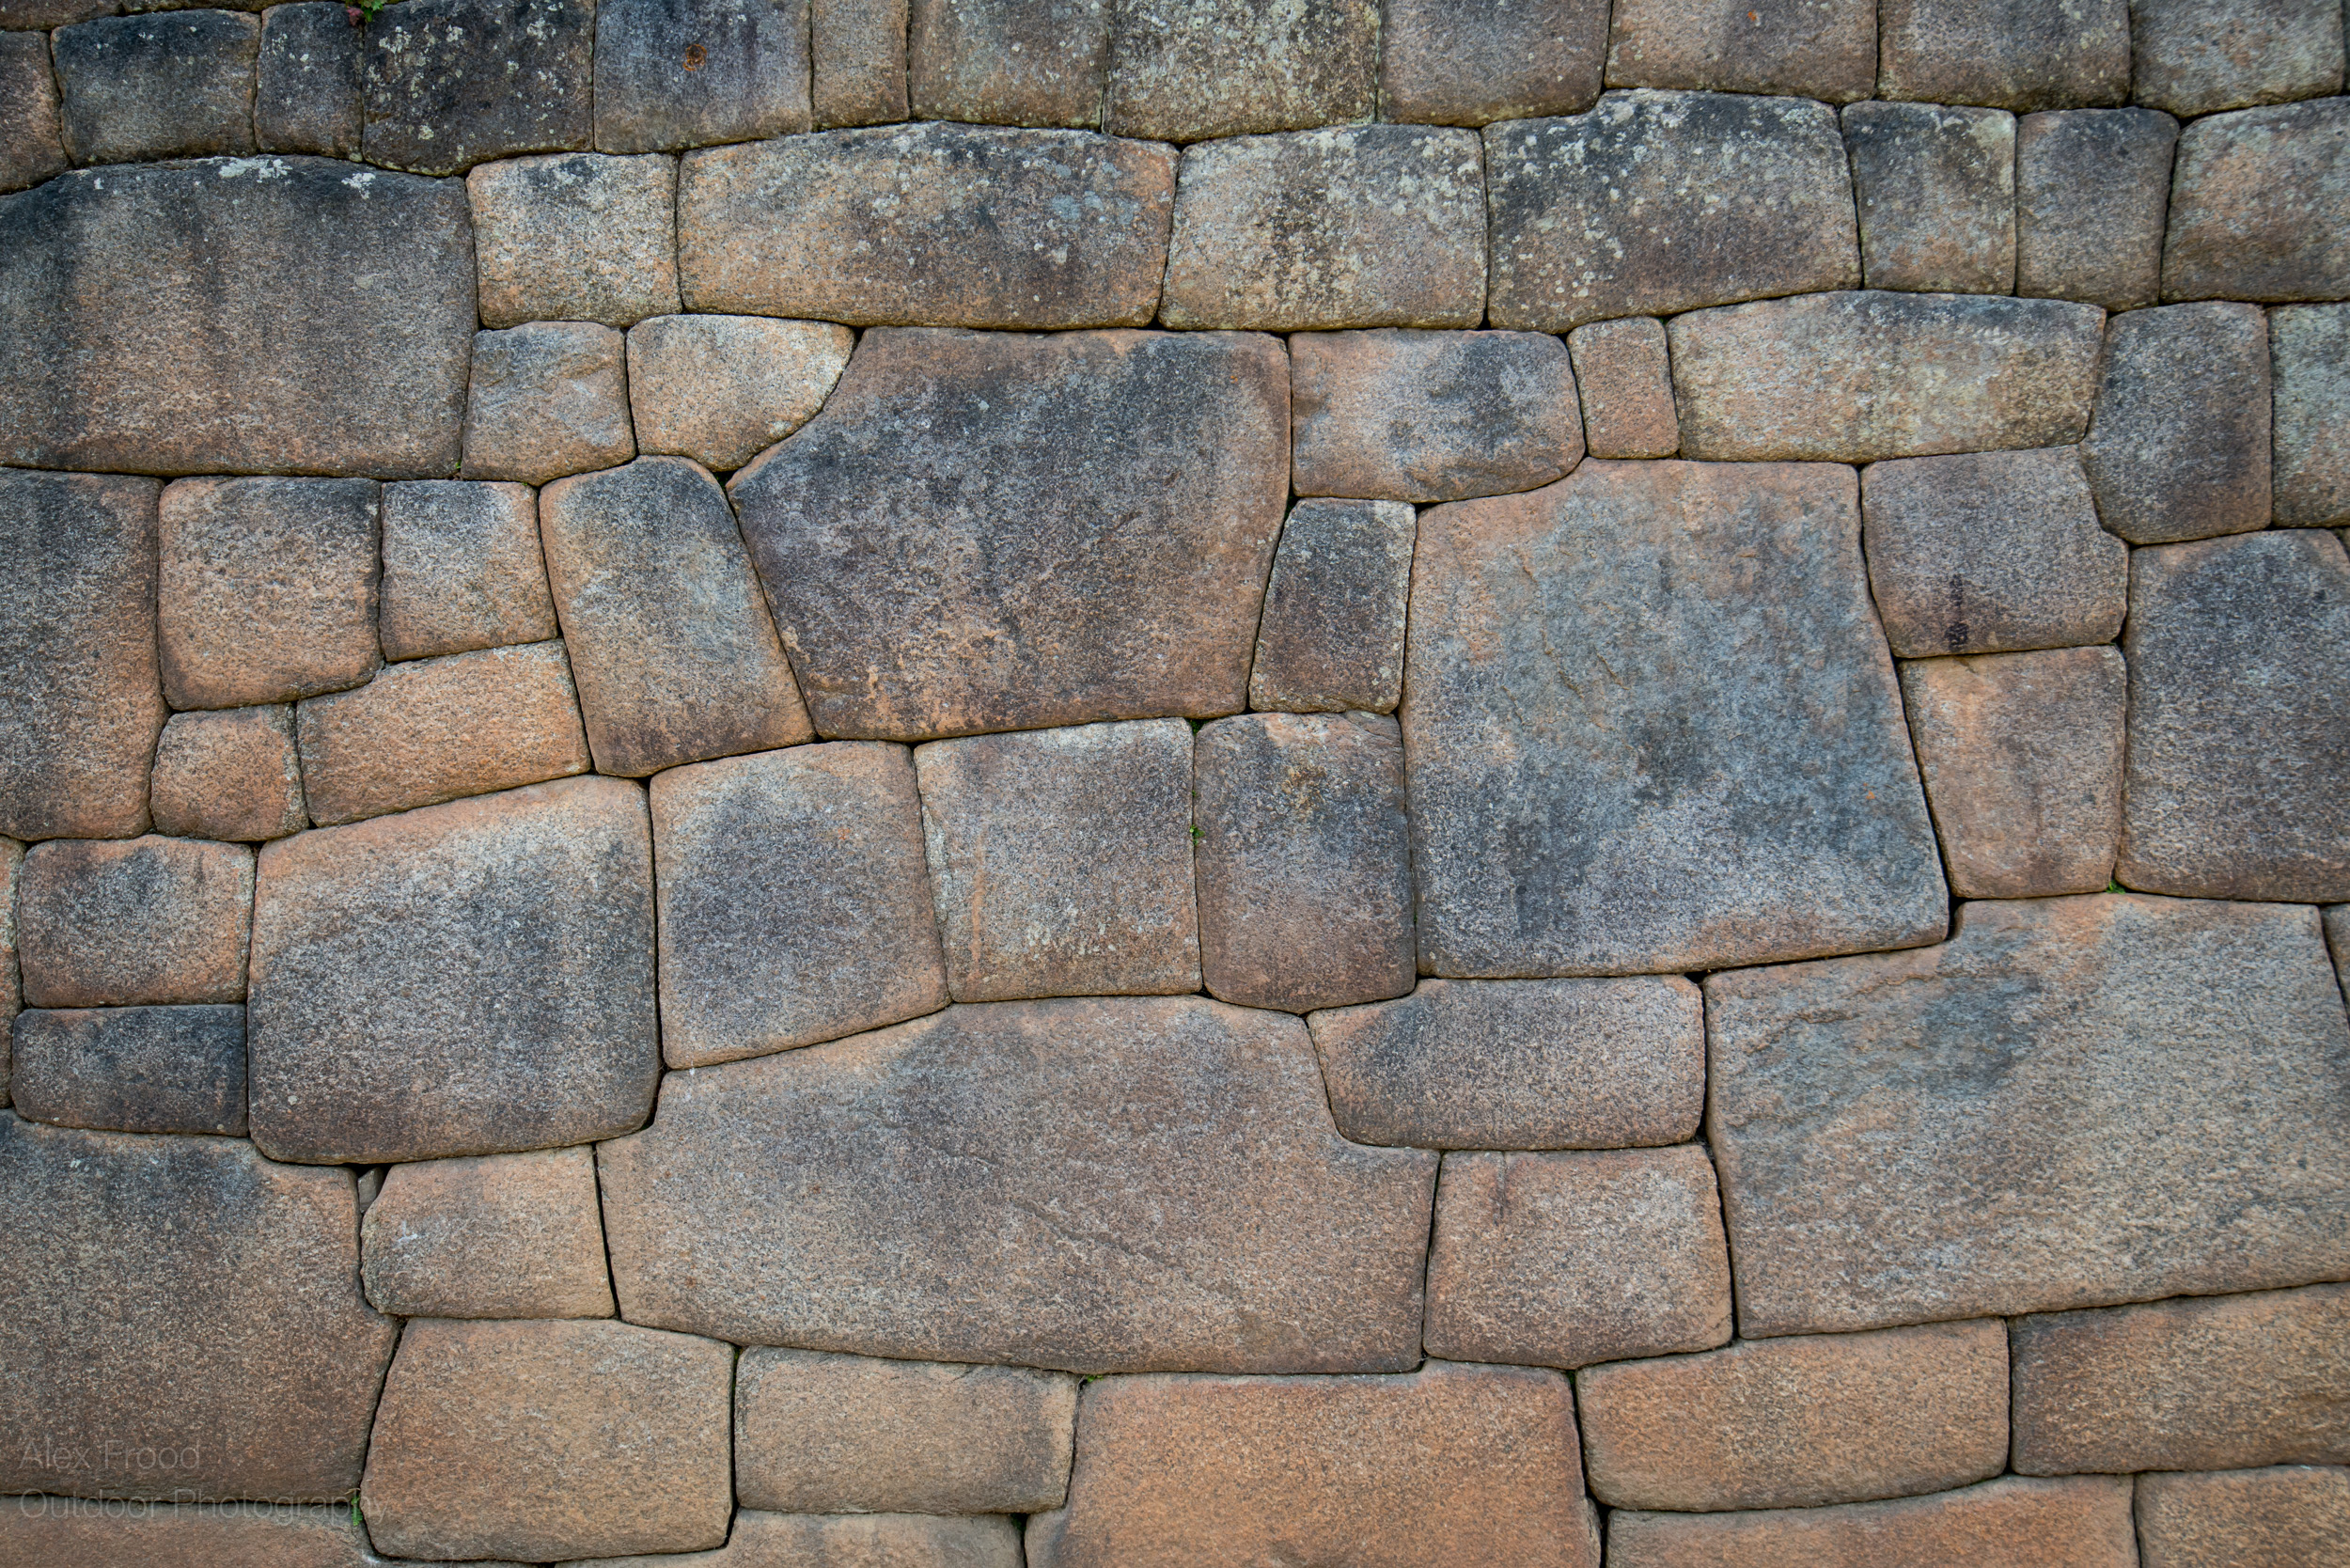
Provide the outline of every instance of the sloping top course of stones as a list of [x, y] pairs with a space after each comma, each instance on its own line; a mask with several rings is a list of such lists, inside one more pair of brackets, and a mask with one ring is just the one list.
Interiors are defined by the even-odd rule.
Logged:
[[114, 0], [0, 0], [0, 1561], [35, 1568], [476, 1562], [698, 1568], [1744, 1568], [1943, 1562], [2006, 1568], [2313, 1568], [2350, 1544], [2350, 113], [2340, 0], [433, 0], [121, 10]]

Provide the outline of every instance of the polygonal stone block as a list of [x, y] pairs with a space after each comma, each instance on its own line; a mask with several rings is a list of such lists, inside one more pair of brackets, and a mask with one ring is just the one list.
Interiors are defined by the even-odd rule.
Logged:
[[2131, 0], [2133, 101], [2183, 118], [2339, 93], [2343, 84], [2344, 42], [2342, 21], [2336, 0]]
[[636, 153], [775, 137], [809, 130], [809, 0], [600, 0], [595, 8], [594, 144], [602, 152]]
[[1767, 0], [1745, 9], [1722, 8], [1700, 0], [1619, 0], [1613, 10], [1608, 49], [1607, 82], [1612, 86], [1700, 89], [1743, 93], [1791, 95], [1841, 104], [1872, 96], [1879, 64], [1875, 0]]
[[2285, 527], [2337, 526], [2350, 522], [2350, 306], [2285, 306], [2268, 312], [2273, 402], [2271, 470], [2274, 523]]
[[1298, 494], [1431, 503], [1531, 489], [1562, 477], [1583, 457], [1574, 377], [1566, 347], [1551, 336], [1527, 333], [1389, 331], [1299, 334], [1292, 338], [1292, 485]]
[[166, 724], [157, 746], [152, 781], [152, 812], [157, 831], [172, 837], [257, 842], [286, 837], [309, 825], [290, 706], [273, 705], [176, 714]]
[[1307, 499], [1295, 504], [1284, 525], [1265, 597], [1249, 679], [1249, 707], [1259, 710], [1390, 713], [1400, 701], [1407, 595], [1418, 523], [1413, 510], [1401, 502]]
[[414, 1162], [394, 1166], [362, 1217], [362, 1276], [369, 1303], [388, 1314], [408, 1317], [483, 1319], [609, 1318], [615, 1311], [604, 1252], [592, 1152], [585, 1147], [482, 1157]]
[[1099, 127], [1109, 46], [1109, 7], [1104, 0], [1069, 0], [1042, 7], [1026, 0], [913, 0], [908, 28], [907, 86], [912, 118], [1039, 127]]
[[57, 86], [53, 71], [48, 39], [39, 32], [0, 32], [0, 194], [35, 186], [70, 166], [63, 145]]
[[1841, 127], [1852, 162], [1865, 287], [1871, 289], [2002, 294], [2013, 291], [2015, 259], [2014, 118], [2004, 111], [1893, 103], [1855, 103], [1842, 110]]
[[387, 485], [382, 495], [383, 575], [379, 609], [379, 637], [385, 659], [400, 661], [550, 640], [557, 635], [557, 624], [542, 561], [535, 495], [524, 484], [424, 480]]
[[25, 856], [18, 895], [17, 942], [24, 1001], [32, 1007], [65, 1008], [239, 1001], [245, 996], [245, 958], [254, 894], [254, 852], [245, 846], [151, 836], [123, 840], [54, 840], [34, 846]]
[[260, 28], [258, 18], [227, 10], [190, 9], [96, 20], [57, 30], [53, 44], [66, 148], [77, 165], [108, 164], [254, 151], [254, 89]]
[[246, 1130], [244, 1019], [241, 1005], [28, 1010], [16, 1017], [10, 1093], [19, 1115], [32, 1121], [68, 1126], [148, 1134], [177, 1133], [242, 1136]]
[[2350, 1471], [2339, 1467], [2280, 1466], [2213, 1473], [2149, 1474], [2137, 1480], [2136, 1523], [2144, 1568], [2289, 1568], [2322, 1561], [2350, 1541]]
[[1665, 326], [1654, 318], [1636, 316], [1580, 325], [1567, 335], [1589, 455], [1611, 459], [1671, 457], [1678, 449], [1680, 441]]
[[627, 393], [624, 337], [618, 331], [592, 322], [539, 321], [501, 331], [476, 334], [463, 435], [463, 471], [469, 479], [509, 479], [539, 486], [563, 476], [619, 466], [635, 456]]
[[1496, 120], [1585, 112], [1597, 99], [1607, 41], [1608, 7], [1598, 0], [1387, 0], [1381, 10], [1380, 94], [1383, 118], [1401, 122], [1480, 127]]
[[2137, 1568], [2128, 1477], [2094, 1477], [2054, 1482], [2005, 1477], [1982, 1484], [1927, 1497], [1816, 1508], [1711, 1513], [1616, 1511], [1607, 1519], [1607, 1561], [1615, 1568], [1796, 1568], [1825, 1563], [1963, 1562], [1975, 1568]]
[[2047, 6], [2037, 0], [1878, 0], [1879, 51], [1877, 95], [1885, 99], [1992, 106], [2020, 112], [2123, 103], [2128, 97], [2132, 64], [2130, 0], [2084, 0], [2066, 6]]
[[2079, 450], [2104, 527], [2134, 544], [2162, 544], [2265, 527], [2269, 519], [2271, 495], [2271, 405], [2270, 350], [2264, 314], [2255, 306], [2215, 302], [2125, 312], [2108, 323], [2095, 415]]
[[814, 123], [818, 128], [859, 126], [903, 120], [907, 118], [907, 71], [908, 0], [810, 0], [811, 99]]
[[363, 157], [369, 163], [429, 174], [459, 173], [478, 163], [523, 153], [586, 149], [592, 133], [594, 0], [403, 0], [405, 10], [371, 13], [365, 33]]
[[256, 139], [261, 150], [309, 153], [352, 160], [359, 156], [363, 123], [362, 91], [363, 32], [351, 24], [348, 7], [327, 0], [269, 7], [262, 16], [254, 109]]
[[2163, 256], [2162, 296], [2165, 301], [2219, 298], [2285, 303], [2350, 297], [2350, 99], [2332, 99], [2205, 117], [2183, 131], [2178, 146]]
[[679, 309], [674, 215], [677, 161], [663, 155], [621, 157], [592, 153], [566, 153], [478, 165], [465, 178], [474, 226], [481, 320], [486, 327], [504, 328], [540, 321], [593, 321], [619, 328]]
[[1252, 0], [1169, 0], [1148, 7], [1120, 6], [1113, 10], [1108, 81], [1103, 125], [1112, 134], [1183, 143], [1372, 119], [1375, 116], [1380, 21], [1378, 0], [1303, 0], [1297, 4], [1268, 8]]
[[2073, 299], [2120, 311], [2154, 304], [2159, 298], [2164, 239], [2178, 125], [2169, 115], [2145, 109], [2097, 109], [2024, 115], [2016, 123], [2016, 292], [2022, 296]]
[[767, 447], [793, 433], [817, 414], [848, 361], [855, 339], [850, 329], [833, 322], [776, 321], [759, 317], [696, 314], [658, 317], [637, 323], [627, 335], [628, 373], [637, 447], [644, 453], [686, 456], [721, 474], [736, 471]]

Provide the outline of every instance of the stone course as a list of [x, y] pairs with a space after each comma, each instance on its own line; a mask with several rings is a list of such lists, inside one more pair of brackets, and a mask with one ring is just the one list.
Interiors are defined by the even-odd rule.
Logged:
[[2216, 1568], [2233, 1561], [2248, 1568], [2285, 1568], [2322, 1560], [2350, 1538], [2350, 1469], [2296, 1466], [2230, 1471], [2144, 1476], [2137, 1483], [2136, 1520], [2144, 1568]]

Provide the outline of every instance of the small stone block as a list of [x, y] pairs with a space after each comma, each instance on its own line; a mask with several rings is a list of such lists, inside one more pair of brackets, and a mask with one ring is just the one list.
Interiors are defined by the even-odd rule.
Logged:
[[907, 76], [912, 118], [1035, 127], [1099, 127], [1101, 120], [1109, 41], [1109, 4], [1097, 0], [1038, 6], [1031, 0], [913, 0], [909, 22]]
[[2295, 1466], [2205, 1473], [2147, 1474], [2137, 1479], [2136, 1523], [2144, 1568], [2296, 1568], [2340, 1559], [2350, 1544], [2350, 1469]]
[[674, 217], [677, 160], [660, 154], [622, 157], [593, 153], [565, 153], [479, 164], [465, 177], [476, 242], [480, 313], [485, 327], [505, 328], [535, 321], [592, 321], [618, 328], [679, 309]]
[[254, 109], [255, 138], [261, 150], [317, 154], [342, 159], [357, 159], [361, 146], [363, 32], [351, 24], [348, 7], [331, 0], [307, 0], [304, 3], [274, 5], [262, 13]]
[[2282, 303], [2350, 297], [2350, 99], [2337, 98], [2205, 117], [2185, 129], [2179, 140], [2163, 257], [2162, 297], [2167, 301], [2221, 298]]
[[582, 149], [591, 145], [593, 100], [594, 0], [402, 0], [404, 10], [373, 12], [366, 24], [364, 157], [368, 163], [436, 176], [461, 172], [481, 162], [525, 153]]
[[1480, 127], [1496, 120], [1583, 113], [1598, 97], [1607, 39], [1608, 6], [1600, 0], [1387, 0], [1382, 10], [1380, 66], [1382, 118], [1398, 122]]
[[810, 0], [811, 95], [814, 123], [818, 128], [864, 126], [905, 120], [908, 112], [906, 62], [909, 0]]
[[2054, 1482], [2005, 1477], [1976, 1486], [1926, 1497], [1816, 1508], [1710, 1513], [1616, 1511], [1608, 1517], [1607, 1561], [1611, 1568], [1868, 1568], [1882, 1564], [1965, 1563], [1967, 1568], [2138, 1568], [2128, 1477], [2094, 1477]]
[[176, 714], [166, 723], [157, 747], [152, 780], [152, 813], [157, 833], [177, 837], [255, 843], [286, 837], [309, 825], [290, 705], [272, 705]]
[[175, 1133], [243, 1136], [246, 1130], [244, 1011], [240, 1005], [25, 1011], [16, 1017], [10, 1092], [19, 1114], [31, 1121], [68, 1126], [148, 1134]]
[[2120, 311], [2154, 304], [2159, 296], [2165, 228], [2178, 125], [2169, 115], [2142, 108], [2040, 113], [2020, 118], [2016, 133], [2016, 293], [2076, 300]]
[[2006, 294], [2015, 288], [2014, 117], [2003, 111], [1899, 103], [1855, 103], [1842, 110], [1841, 124], [1853, 167], [1866, 288], [1921, 291]]
[[1392, 712], [1400, 700], [1408, 588], [1418, 523], [1412, 507], [1397, 502], [1306, 499], [1293, 506], [1283, 527], [1265, 598], [1249, 681], [1250, 708], [1293, 712]]
[[541, 555], [535, 495], [525, 484], [425, 479], [384, 486], [382, 504], [383, 560], [379, 635], [384, 658], [400, 661], [551, 640], [558, 634]]
[[2084, 0], [2055, 7], [2039, 0], [1878, 0], [1879, 55], [1877, 95], [1883, 99], [1990, 106], [2019, 112], [2120, 104], [2127, 100], [2132, 74], [2130, 0]]
[[610, 1318], [615, 1311], [604, 1250], [592, 1152], [580, 1147], [483, 1157], [422, 1161], [394, 1166], [362, 1217], [362, 1276], [368, 1301], [380, 1311], [401, 1317], [483, 1319]]
[[2256, 306], [2214, 302], [2126, 312], [2108, 322], [2096, 410], [2080, 453], [2105, 528], [2134, 544], [2161, 544], [2264, 528], [2269, 522], [2271, 498], [2271, 368], [2266, 319]]
[[1654, 87], [1794, 96], [1841, 104], [1871, 97], [1874, 90], [1878, 62], [1875, 0], [1762, 0], [1745, 8], [1726, 8], [1701, 0], [1618, 0], [1613, 12], [1606, 81], [1611, 87]]
[[2282, 527], [2339, 526], [2350, 523], [2350, 305], [2277, 307], [2268, 314], [2273, 388], [2272, 472], [2274, 523]]
[[151, 836], [121, 840], [54, 840], [33, 846], [25, 855], [17, 899], [17, 943], [24, 1002], [32, 1008], [76, 1008], [243, 1001], [254, 894], [254, 851], [243, 845]]
[[469, 478], [512, 480], [538, 486], [563, 476], [619, 466], [636, 455], [628, 403], [624, 337], [618, 330], [588, 322], [540, 321], [501, 331], [476, 334], [470, 394], [465, 416], [463, 471]]
[[1656, 318], [1635, 316], [1576, 326], [1566, 337], [1581, 407], [1584, 438], [1590, 456], [1607, 459], [1651, 459], [1673, 456], [1680, 445], [1666, 328]]
[[2344, 72], [2344, 35], [2339, 0], [2131, 0], [2133, 102], [2186, 118], [2342, 92]]
[[1167, 0], [1149, 6], [1120, 5], [1113, 9], [1108, 85], [1103, 128], [1113, 134], [1183, 143], [1370, 120], [1376, 117], [1380, 20], [1379, 0], [1303, 0], [1292, 5], [1265, 6], [1259, 0]]
[[1292, 337], [1292, 486], [1299, 494], [1431, 503], [1533, 489], [1564, 476], [1584, 455], [1574, 373], [1566, 347], [1552, 336], [1529, 333], [1385, 331], [1303, 333]]
[[760, 317], [697, 314], [658, 317], [637, 323], [627, 335], [628, 375], [639, 451], [689, 457], [719, 474], [736, 471], [767, 447], [793, 433], [818, 413], [850, 357], [855, 335], [834, 322], [776, 321]]
[[228, 10], [190, 9], [96, 20], [59, 29], [52, 40], [66, 148], [78, 165], [254, 152], [256, 148], [253, 118], [256, 66], [261, 26], [259, 18]]
[[809, 0], [600, 0], [595, 8], [594, 110], [595, 147], [603, 152], [638, 153], [763, 139], [809, 131]]
[[47, 38], [37, 32], [10, 31], [0, 34], [0, 194], [35, 186], [70, 166], [63, 145], [58, 95]]

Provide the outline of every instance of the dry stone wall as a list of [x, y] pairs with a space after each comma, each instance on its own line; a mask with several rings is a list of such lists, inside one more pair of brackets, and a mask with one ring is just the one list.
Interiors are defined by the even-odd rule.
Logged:
[[752, 1568], [2321, 1568], [2350, 1548], [2350, 113], [2340, 0], [410, 0], [378, 5], [0, 0], [0, 1562], [40, 1568], [464, 1562]]

